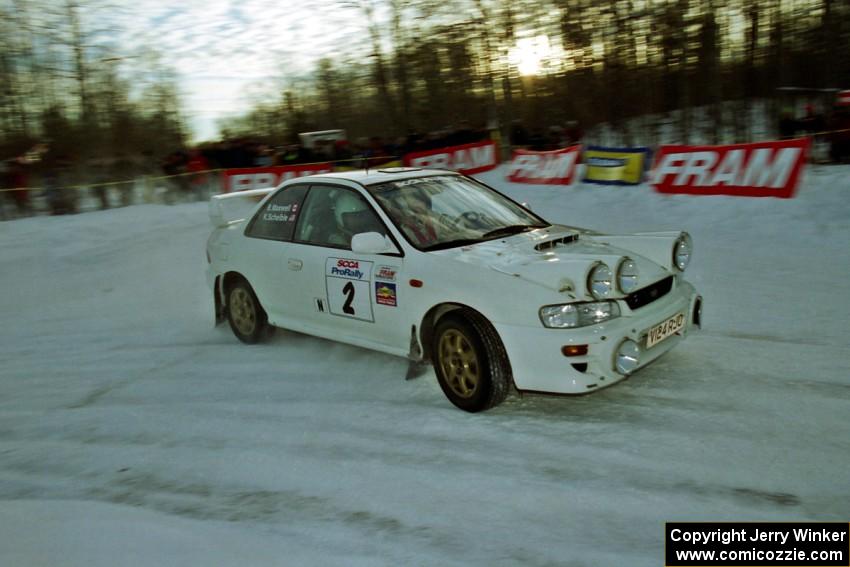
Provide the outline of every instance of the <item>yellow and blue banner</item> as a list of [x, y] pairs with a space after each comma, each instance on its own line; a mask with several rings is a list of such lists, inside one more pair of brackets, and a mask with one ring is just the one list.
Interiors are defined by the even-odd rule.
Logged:
[[643, 181], [644, 175], [650, 162], [651, 150], [645, 147], [625, 148], [611, 148], [596, 146], [588, 146], [584, 153], [585, 172], [583, 181], [589, 183], [616, 185], [637, 185]]

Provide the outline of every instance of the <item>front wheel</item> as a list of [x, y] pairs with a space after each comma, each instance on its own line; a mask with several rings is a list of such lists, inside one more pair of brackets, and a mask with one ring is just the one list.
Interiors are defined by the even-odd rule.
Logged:
[[263, 340], [269, 333], [269, 327], [266, 314], [247, 281], [241, 280], [230, 287], [227, 293], [227, 315], [230, 326], [235, 336], [241, 341], [248, 344], [254, 344]]
[[436, 374], [440, 385], [447, 398], [460, 409], [471, 412], [483, 411], [500, 404], [507, 396], [512, 380], [510, 365], [506, 352], [495, 330], [487, 320], [475, 312], [465, 311], [460, 314], [451, 313], [439, 321], [433, 337], [432, 357]]

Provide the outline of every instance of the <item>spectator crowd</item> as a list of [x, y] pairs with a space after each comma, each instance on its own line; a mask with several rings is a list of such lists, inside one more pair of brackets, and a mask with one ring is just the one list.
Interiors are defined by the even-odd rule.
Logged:
[[[354, 168], [373, 167], [400, 159], [405, 154], [482, 141], [491, 138], [491, 131], [465, 123], [426, 133], [414, 133], [388, 141], [378, 136], [354, 139], [318, 140], [312, 144], [297, 143], [274, 146], [251, 138], [236, 138], [173, 151], [161, 157], [149, 150], [136, 155], [120, 155], [79, 160], [72, 156], [55, 154], [47, 144], [40, 144], [37, 150], [0, 162], [0, 220], [41, 213], [57, 215], [75, 213], [83, 209], [102, 209], [142, 202], [175, 202], [207, 199], [218, 187], [218, 171], [223, 169], [280, 166], [325, 162]], [[520, 121], [514, 121], [510, 130], [509, 144], [534, 150], [548, 150], [568, 146], [581, 139], [581, 131], [575, 123], [528, 131]]]

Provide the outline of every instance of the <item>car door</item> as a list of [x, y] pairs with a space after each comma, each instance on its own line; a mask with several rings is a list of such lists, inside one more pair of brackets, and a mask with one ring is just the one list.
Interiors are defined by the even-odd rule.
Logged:
[[292, 244], [287, 250], [287, 265], [292, 267], [294, 285], [293, 292], [298, 298], [298, 313], [317, 335], [367, 346], [383, 346], [398, 351], [409, 347], [409, 330], [405, 331], [403, 303], [398, 283], [404, 268], [402, 254], [353, 254], [349, 243], [355, 233], [378, 232], [385, 235], [390, 234], [382, 220], [362, 194], [350, 187], [320, 184], [312, 185], [304, 203]]
[[291, 243], [301, 206], [309, 188], [305, 183], [286, 187], [273, 195], [257, 212], [246, 227], [240, 256], [242, 261], [241, 270], [248, 280], [268, 314], [272, 323], [288, 316], [291, 305], [287, 291], [292, 284], [288, 280], [291, 272], [286, 265], [286, 249]]

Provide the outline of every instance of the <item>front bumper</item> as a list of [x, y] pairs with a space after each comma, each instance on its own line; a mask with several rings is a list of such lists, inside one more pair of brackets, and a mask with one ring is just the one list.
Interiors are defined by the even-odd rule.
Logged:
[[[518, 390], [565, 394], [582, 394], [615, 384], [647, 365], [674, 347], [699, 325], [702, 301], [693, 285], [678, 279], [669, 293], [650, 304], [633, 311], [624, 302], [620, 301], [621, 316], [609, 322], [576, 329], [561, 329], [535, 328], [495, 323], [495, 327], [504, 343], [512, 368], [515, 385]], [[639, 345], [640, 356], [638, 366], [628, 375], [618, 373], [613, 366], [617, 350], [627, 338]], [[649, 329], [681, 312], [685, 313], [686, 323], [680, 331], [649, 348], [646, 347]], [[562, 348], [568, 345], [588, 345], [587, 355], [566, 357], [562, 353]]]

